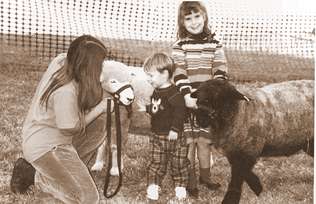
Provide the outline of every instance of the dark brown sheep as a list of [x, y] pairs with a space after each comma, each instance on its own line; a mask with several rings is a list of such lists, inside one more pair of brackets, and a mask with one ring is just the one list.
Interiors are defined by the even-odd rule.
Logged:
[[232, 204], [239, 203], [241, 195], [242, 184], [244, 180], [258, 197], [262, 190], [261, 182], [252, 170], [257, 160], [261, 156], [287, 156], [303, 150], [313, 157], [314, 135], [314, 81], [309, 80], [291, 81], [273, 84], [258, 88], [245, 88], [241, 90], [242, 94], [232, 85], [229, 82], [221, 80], [210, 80], [203, 83], [192, 96], [197, 98], [198, 109], [197, 114], [198, 123], [203, 127], [210, 126], [213, 133], [211, 136], [217, 147], [221, 149], [227, 158], [231, 166], [231, 179], [226, 193], [222, 203], [227, 204]]

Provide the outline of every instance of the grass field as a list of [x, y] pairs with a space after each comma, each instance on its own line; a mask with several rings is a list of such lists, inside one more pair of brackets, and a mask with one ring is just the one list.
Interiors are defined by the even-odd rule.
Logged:
[[[14, 161], [21, 155], [21, 128], [33, 94], [47, 62], [39, 62], [39, 59], [28, 57], [26, 53], [19, 50], [8, 49], [0, 53], [0, 96], [1, 100], [0, 105], [0, 178], [0, 203], [34, 203], [40, 199], [41, 194], [35, 189], [27, 195], [15, 195], [10, 192], [9, 183]], [[242, 204], [255, 203], [282, 203], [286, 204], [299, 203], [313, 203], [313, 159], [301, 152], [289, 157], [269, 158], [261, 158], [256, 165], [254, 170], [260, 178], [264, 187], [263, 193], [257, 198], [247, 185], [243, 185]], [[247, 85], [258, 86], [267, 83], [295, 79], [314, 79], [314, 62], [310, 60], [273, 55], [261, 55], [249, 53], [226, 51], [231, 75], [234, 82], [239, 84], [247, 82]], [[134, 133], [140, 131], [132, 131], [129, 137], [124, 156], [124, 176], [123, 187], [117, 196], [109, 200], [102, 199], [102, 203], [145, 203], [146, 184], [145, 177], [145, 166], [148, 159], [148, 137]], [[215, 153], [216, 162], [212, 169], [213, 178], [222, 184], [221, 189], [214, 191], [208, 191], [204, 186], [199, 186], [200, 196], [198, 200], [188, 199], [184, 203], [220, 203], [226, 190], [230, 176], [230, 170], [227, 160], [219, 154]], [[178, 203], [174, 198], [174, 192], [170, 176], [167, 176], [162, 187], [161, 197], [158, 203]], [[93, 174], [102, 195], [104, 173]], [[133, 119], [132, 130], [144, 121], [138, 121], [142, 116], [137, 114]], [[43, 199], [41, 203], [47, 203]]]

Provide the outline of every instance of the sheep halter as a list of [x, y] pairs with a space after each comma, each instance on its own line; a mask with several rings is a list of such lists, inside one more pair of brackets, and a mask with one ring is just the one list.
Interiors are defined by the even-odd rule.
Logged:
[[110, 93], [110, 95], [112, 95], [114, 99], [118, 100], [119, 104], [123, 105], [121, 101], [120, 100], [120, 93], [124, 91], [126, 89], [131, 88], [133, 91], [133, 87], [129, 84], [128, 84], [126, 85], [125, 85], [120, 88], [115, 92], [114, 93]]
[[119, 180], [118, 185], [114, 192], [108, 196], [107, 191], [109, 186], [110, 180], [110, 170], [112, 166], [112, 161], [111, 140], [111, 100], [113, 99], [108, 99], [107, 102], [107, 120], [106, 124], [107, 136], [107, 145], [109, 152], [108, 160], [108, 164], [105, 178], [104, 191], [103, 193], [106, 198], [111, 198], [117, 194], [122, 184], [121, 160], [121, 135], [122, 137], [121, 131], [121, 127], [119, 105], [119, 100], [116, 98], [114, 98], [114, 106], [115, 120], [116, 126], [117, 146], [117, 156], [118, 162], [119, 176]]

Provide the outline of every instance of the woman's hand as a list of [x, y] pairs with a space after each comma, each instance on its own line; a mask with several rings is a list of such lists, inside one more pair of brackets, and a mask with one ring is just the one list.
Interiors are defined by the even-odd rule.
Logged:
[[197, 106], [197, 100], [196, 98], [192, 98], [190, 94], [187, 94], [184, 96], [185, 102], [186, 107], [194, 109], [195, 109], [199, 108]]
[[113, 112], [114, 108], [114, 103], [112, 99], [108, 98], [103, 98], [99, 104], [98, 103], [96, 107], [100, 112], [101, 113], [106, 113], [107, 111], [107, 100], [110, 99], [111, 101], [111, 112]]
[[[100, 103], [99, 103], [89, 112], [85, 114], [85, 123], [86, 125], [90, 124], [93, 120], [102, 114], [107, 112], [107, 102], [108, 98], [103, 98]], [[113, 112], [114, 108], [114, 103], [112, 99], [111, 101], [111, 112]]]
[[172, 130], [170, 130], [168, 136], [168, 140], [176, 140], [178, 136], [178, 133]]

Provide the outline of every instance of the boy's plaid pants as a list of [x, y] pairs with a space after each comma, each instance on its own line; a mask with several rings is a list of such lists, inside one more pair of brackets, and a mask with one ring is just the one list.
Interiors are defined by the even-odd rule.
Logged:
[[148, 185], [155, 184], [161, 186], [161, 183], [167, 171], [167, 167], [169, 162], [171, 163], [171, 175], [175, 185], [175, 187], [186, 187], [188, 183], [188, 175], [189, 167], [190, 163], [187, 157], [188, 151], [188, 147], [185, 137], [181, 137], [176, 140], [168, 140], [167, 135], [153, 135], [151, 139], [150, 161], [148, 167], [148, 172], [147, 179]]

